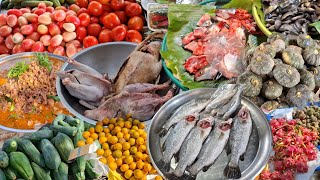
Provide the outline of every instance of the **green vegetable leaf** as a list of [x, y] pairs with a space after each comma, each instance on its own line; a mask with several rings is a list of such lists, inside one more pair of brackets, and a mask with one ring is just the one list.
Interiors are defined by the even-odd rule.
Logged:
[[52, 64], [53, 64], [49, 59], [48, 55], [45, 53], [35, 53], [35, 55], [40, 65], [48, 69], [49, 73], [52, 69]]
[[231, 1], [223, 6], [223, 8], [239, 8], [247, 10], [249, 12], [253, 11], [252, 10], [252, 7], [253, 5], [257, 7], [257, 9], [262, 9], [262, 5], [261, 0], [231, 0]]
[[5, 100], [8, 102], [13, 102], [13, 99], [7, 96], [4, 96]]
[[7, 118], [8, 119], [12, 119], [10, 118], [15, 119], [19, 118], [19, 115], [17, 114], [12, 114], [14, 113], [10, 114]]
[[17, 62], [14, 67], [10, 68], [10, 69], [7, 76], [9, 77], [7, 78], [13, 78], [18, 77], [22, 74], [27, 71], [29, 67], [27, 63], [26, 65], [26, 62]]
[[320, 21], [316, 21], [318, 22], [315, 22], [309, 25], [311, 25], [311, 26], [315, 27], [319, 34], [320, 34]]
[[60, 100], [58, 96], [54, 96], [50, 95], [48, 97], [49, 99], [53, 99], [55, 101], [60, 101]]

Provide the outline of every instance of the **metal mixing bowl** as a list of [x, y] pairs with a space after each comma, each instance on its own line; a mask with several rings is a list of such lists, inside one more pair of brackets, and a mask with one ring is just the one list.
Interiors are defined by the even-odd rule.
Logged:
[[[254, 179], [258, 175], [268, 162], [272, 147], [272, 140], [271, 129], [265, 116], [259, 108], [246, 98], [242, 96], [241, 104], [245, 106], [250, 110], [253, 123], [252, 133], [249, 142], [244, 161], [239, 161], [239, 166], [242, 172], [242, 180]], [[148, 150], [152, 164], [160, 174], [168, 179], [177, 179], [170, 174], [171, 173], [164, 172], [164, 165], [160, 163], [160, 160], [164, 158], [161, 150], [161, 145], [164, 138], [160, 138], [159, 134], [164, 124], [174, 112], [179, 107], [189, 101], [196, 98], [199, 99], [209, 99], [216, 89], [209, 88], [203, 88], [201, 89], [197, 89], [184, 92], [174, 97], [163, 106], [160, 109], [153, 118], [150, 125], [147, 142]], [[220, 155], [215, 164], [208, 169], [208, 171], [199, 173], [196, 179], [205, 179], [212, 180], [216, 179], [221, 180], [225, 179], [222, 172], [229, 160], [229, 158], [224, 151], [225, 155]], [[181, 177], [180, 179], [187, 179], [187, 177]]]

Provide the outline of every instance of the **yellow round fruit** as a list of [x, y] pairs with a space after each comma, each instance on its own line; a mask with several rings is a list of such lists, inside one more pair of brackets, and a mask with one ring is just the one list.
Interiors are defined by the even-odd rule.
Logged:
[[132, 123], [133, 120], [131, 116], [130, 118], [127, 119], [127, 121], [130, 121]]
[[147, 133], [145, 132], [139, 136], [141, 137], [145, 140], [147, 140]]
[[152, 166], [148, 163], [145, 163], [144, 167], [143, 168], [146, 172], [150, 172], [152, 170]]
[[143, 144], [139, 146], [138, 149], [140, 152], [145, 152], [147, 148], [145, 148], [147, 147]]
[[143, 158], [142, 159], [143, 161], [147, 161], [148, 155], [147, 154], [143, 154]]
[[110, 131], [114, 129], [114, 124], [109, 124], [108, 127]]
[[122, 144], [126, 142], [127, 141], [123, 138], [119, 138], [118, 142]]
[[125, 134], [124, 137], [124, 139], [128, 141], [130, 139], [131, 135], [129, 134]]
[[115, 136], [113, 136], [108, 139], [109, 141], [109, 143], [114, 144], [116, 144], [118, 142], [118, 138]]
[[121, 122], [121, 120], [117, 122], [117, 125], [122, 128], [124, 127], [124, 121], [122, 120]]
[[102, 120], [103, 125], [106, 125], [104, 126], [108, 125], [110, 120], [107, 118], [106, 118]]
[[129, 142], [124, 142], [122, 145], [123, 150], [129, 150], [131, 146]]
[[137, 147], [133, 146], [130, 148], [130, 153], [132, 154], [136, 154], [137, 152]]
[[110, 149], [106, 149], [105, 151], [104, 149], [104, 153], [103, 156], [105, 157], [109, 157], [107, 156], [112, 155], [112, 153]]
[[97, 135], [100, 137], [105, 137], [106, 135], [106, 133], [105, 132], [101, 132]]
[[131, 130], [133, 129], [129, 130], [129, 134], [132, 135], [135, 131], [136, 130]]
[[117, 135], [117, 136], [119, 139], [124, 137], [124, 134], [122, 132], [118, 132]]
[[122, 152], [120, 150], [116, 150], [113, 152], [113, 156], [116, 158], [121, 158], [122, 156]]
[[156, 176], [154, 180], [163, 180], [163, 178], [162, 177], [158, 175], [159, 176]]
[[150, 174], [154, 174], [158, 172], [156, 170], [153, 166], [152, 169], [150, 172]]
[[128, 170], [124, 172], [124, 177], [127, 179], [129, 179], [131, 176], [132, 178], [133, 172], [132, 170]]
[[137, 168], [139, 169], [143, 169], [145, 163], [141, 160], [140, 160], [136, 162], [137, 164]]
[[135, 162], [131, 162], [133, 163], [129, 164], [129, 168], [132, 170], [135, 170], [136, 168], [136, 163]]
[[94, 140], [98, 139], [98, 134], [97, 133], [93, 133], [89, 136]]
[[116, 136], [117, 133], [113, 130], [111, 131], [111, 135]]
[[100, 156], [104, 155], [104, 150], [102, 149], [98, 149], [96, 152], [98, 156]]
[[117, 164], [114, 162], [110, 162], [109, 164], [108, 162], [108, 167], [112, 170], [116, 170], [117, 168]]
[[134, 169], [134, 177], [139, 179], [142, 178], [143, 178], [144, 174], [140, 169], [136, 169], [135, 171]]
[[136, 144], [139, 145], [143, 145], [144, 143], [144, 139], [142, 137], [138, 137], [136, 140]]
[[151, 161], [150, 162], [150, 157], [146, 154], [147, 155], [145, 159], [146, 161], [150, 163]]
[[133, 161], [134, 160], [133, 157], [129, 155], [130, 156], [126, 156], [124, 160], [126, 164], [131, 164]]
[[121, 171], [124, 172], [128, 170], [129, 170], [129, 165], [127, 164], [122, 164], [120, 168]]
[[103, 123], [101, 121], [97, 121], [99, 122], [96, 122], [96, 126], [99, 125], [103, 126]]
[[82, 135], [84, 139], [85, 138], [86, 140], [86, 138], [90, 137], [91, 133], [88, 131], [84, 131]]
[[106, 128], [105, 126], [104, 131], [106, 134], [111, 132], [110, 131], [110, 130], [107, 126]]
[[139, 138], [140, 135], [139, 134], [137, 131], [135, 131], [132, 133], [132, 137], [136, 139]]
[[121, 132], [121, 127], [117, 126], [116, 125], [114, 129], [115, 133]]
[[114, 149], [117, 150], [122, 150], [122, 144], [121, 143], [117, 143], [114, 145]]
[[143, 133], [144, 134], [145, 131], [143, 129], [138, 129], [137, 131], [139, 134], [140, 137]]
[[123, 159], [122, 158], [118, 158], [115, 162], [119, 168], [123, 163]]
[[112, 124], [116, 124], [117, 119], [116, 118], [112, 118], [109, 123]]
[[103, 125], [96, 125], [95, 130], [98, 134], [99, 133], [102, 132], [104, 128]]
[[108, 139], [113, 136], [109, 133], [107, 133], [106, 136]]
[[132, 129], [133, 130], [138, 130], [139, 129], [136, 125], [132, 126], [131, 130]]
[[144, 129], [145, 128], [145, 124], [143, 123], [139, 123], [138, 126], [139, 129]]
[[102, 136], [100, 137], [99, 138], [99, 143], [102, 144], [106, 143], [108, 139], [106, 138], [108, 137]]
[[115, 160], [113, 156], [111, 155], [110, 155], [106, 157], [106, 159], [108, 163], [113, 162], [115, 162]]
[[99, 161], [103, 163], [103, 164], [107, 164], [107, 159], [103, 157], [99, 158]]
[[130, 155], [130, 151], [129, 150], [125, 150], [124, 152], [123, 150], [123, 156], [129, 156]]
[[90, 137], [86, 139], [86, 143], [89, 144], [93, 144], [94, 141], [93, 138]]
[[129, 142], [131, 146], [135, 145], [135, 139], [133, 138], [131, 138], [130, 137]]
[[121, 131], [125, 136], [126, 133], [127, 135], [129, 131], [128, 128], [123, 127]]
[[137, 179], [133, 176], [128, 180], [139, 180]]
[[126, 117], [127, 119], [132, 117], [132, 115], [131, 114], [127, 114]]
[[86, 145], [85, 141], [83, 140], [79, 140], [77, 143], [77, 147], [80, 147]]
[[133, 125], [137, 125], [141, 122], [140, 121], [136, 119], [134, 120], [133, 121]]
[[138, 160], [142, 159], [143, 158], [143, 154], [140, 152], [136, 152], [135, 155], [135, 159]]
[[94, 127], [90, 127], [88, 131], [91, 133], [95, 133], [95, 128]]
[[130, 121], [126, 121], [124, 124], [125, 127], [129, 129], [131, 129], [132, 125], [132, 122]]

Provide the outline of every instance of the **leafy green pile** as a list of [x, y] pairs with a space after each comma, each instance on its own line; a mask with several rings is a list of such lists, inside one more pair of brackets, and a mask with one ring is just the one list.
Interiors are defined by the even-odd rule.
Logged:
[[48, 55], [45, 53], [35, 53], [35, 56], [40, 65], [46, 68], [48, 68], [46, 69], [50, 72], [52, 69], [52, 64], [53, 64], [51, 60], [50, 62]]
[[10, 69], [7, 76], [9, 77], [7, 78], [14, 78], [18, 77], [22, 74], [27, 71], [29, 67], [27, 63], [26, 65], [26, 62], [17, 62], [14, 67], [10, 68]]

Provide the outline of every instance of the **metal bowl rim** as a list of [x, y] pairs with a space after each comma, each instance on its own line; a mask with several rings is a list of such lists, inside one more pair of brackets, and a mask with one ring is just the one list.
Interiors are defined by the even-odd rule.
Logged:
[[[272, 138], [271, 129], [268, 123], [267, 119], [262, 111], [251, 101], [247, 98], [242, 96], [243, 99], [248, 102], [253, 106], [257, 108], [260, 115], [264, 116], [264, 121], [259, 121], [263, 122], [266, 127], [268, 131], [264, 134], [260, 132], [258, 127], [257, 129], [259, 137], [260, 137], [262, 134], [263, 138], [259, 138], [259, 144], [258, 150], [255, 157], [249, 166], [242, 172], [242, 176], [241, 179], [246, 179], [251, 178], [246, 176], [254, 176], [253, 178], [257, 176], [264, 168], [268, 161], [272, 151], [272, 144], [271, 140]], [[164, 177], [165, 177], [161, 170], [158, 167], [153, 158], [152, 153], [150, 149], [150, 144], [151, 128], [153, 125], [154, 119], [158, 118], [159, 114], [168, 106], [172, 103], [175, 103], [175, 101], [178, 101], [191, 93], [196, 93], [192, 96], [196, 96], [209, 90], [215, 89], [217, 88], [197, 88], [199, 89], [194, 89], [187, 91], [185, 91], [179, 94], [172, 98], [163, 105], [152, 118], [150, 126], [148, 130], [147, 150], [148, 150], [150, 157], [150, 159], [153, 165], [159, 174], [160, 174]], [[248, 172], [249, 169], [253, 169], [253, 168], [256, 170]], [[265, 158], [260, 158], [263, 157]]]

